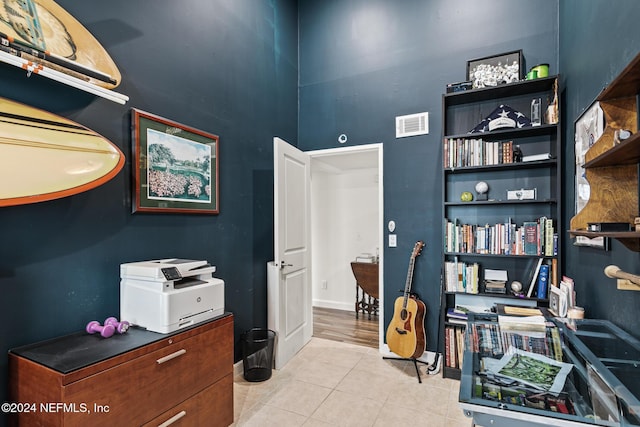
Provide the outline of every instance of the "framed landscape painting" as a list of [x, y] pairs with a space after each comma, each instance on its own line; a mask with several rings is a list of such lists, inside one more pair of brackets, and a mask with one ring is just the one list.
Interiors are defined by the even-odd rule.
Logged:
[[132, 109], [132, 134], [134, 157], [134, 182], [132, 212], [163, 212], [209, 214], [219, 214], [219, 137], [215, 135], [136, 109]]

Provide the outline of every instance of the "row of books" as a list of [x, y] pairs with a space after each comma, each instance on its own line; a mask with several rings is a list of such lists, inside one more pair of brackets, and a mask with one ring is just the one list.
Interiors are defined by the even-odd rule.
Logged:
[[446, 261], [444, 266], [445, 270], [444, 274], [445, 288], [447, 292], [461, 292], [473, 294], [479, 294], [479, 263], [469, 263], [458, 261]]
[[[477, 262], [471, 263], [455, 259], [444, 263], [444, 287], [446, 292], [477, 294], [481, 292], [487, 293], [506, 294], [507, 279], [505, 270], [503, 280], [492, 280], [487, 273], [495, 270], [485, 270], [484, 280], [482, 280], [481, 266]], [[522, 296], [544, 299], [548, 298], [550, 286], [558, 286], [557, 259], [531, 258], [522, 277], [518, 279], [523, 284]]]
[[445, 366], [452, 368], [460, 369], [462, 366], [464, 351], [464, 335], [465, 331], [464, 327], [459, 327], [449, 326], [445, 328]]
[[514, 150], [515, 146], [512, 141], [485, 141], [480, 138], [445, 138], [443, 150], [444, 168], [453, 168], [494, 165], [514, 162]]
[[558, 254], [558, 235], [555, 231], [553, 220], [543, 216], [534, 221], [525, 221], [519, 226], [511, 221], [489, 225], [459, 224], [457, 220], [451, 221], [445, 218], [444, 235], [444, 251], [451, 253], [466, 253], [508, 255], [531, 255], [554, 256]]
[[560, 336], [558, 329], [554, 327], [548, 327], [542, 336], [538, 332], [520, 331], [502, 331], [496, 323], [473, 323], [466, 327], [470, 328], [470, 339], [468, 344], [472, 346], [471, 350], [475, 353], [479, 353], [483, 357], [500, 357], [511, 347], [549, 357], [557, 361], [562, 361], [563, 354]]

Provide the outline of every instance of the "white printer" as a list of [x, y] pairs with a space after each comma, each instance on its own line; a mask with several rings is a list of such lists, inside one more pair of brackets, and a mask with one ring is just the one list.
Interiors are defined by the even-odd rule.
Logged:
[[224, 283], [221, 279], [213, 278], [212, 274], [217, 269], [204, 261], [171, 258], [121, 264], [121, 289], [120, 318], [148, 330], [160, 333], [169, 333], [202, 321], [224, 314]]

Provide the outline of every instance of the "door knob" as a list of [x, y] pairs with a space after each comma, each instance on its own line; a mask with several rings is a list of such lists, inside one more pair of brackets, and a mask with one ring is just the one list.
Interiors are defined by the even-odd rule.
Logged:
[[294, 265], [292, 264], [285, 263], [284, 259], [280, 264], [280, 268], [283, 269], [286, 267], [291, 267]]

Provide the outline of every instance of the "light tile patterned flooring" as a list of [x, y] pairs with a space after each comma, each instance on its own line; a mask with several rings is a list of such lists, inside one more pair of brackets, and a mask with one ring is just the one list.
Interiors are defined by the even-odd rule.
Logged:
[[274, 370], [270, 379], [263, 382], [247, 382], [240, 371], [234, 378], [234, 426], [275, 426], [279, 427], [362, 426], [386, 427], [391, 426], [468, 427], [472, 424], [470, 419], [465, 417], [458, 405], [459, 381], [443, 379], [441, 374], [429, 375], [425, 373], [426, 365], [420, 365], [423, 383], [418, 382], [413, 364], [405, 361], [383, 360], [377, 349], [318, 338], [314, 338], [282, 369]]

